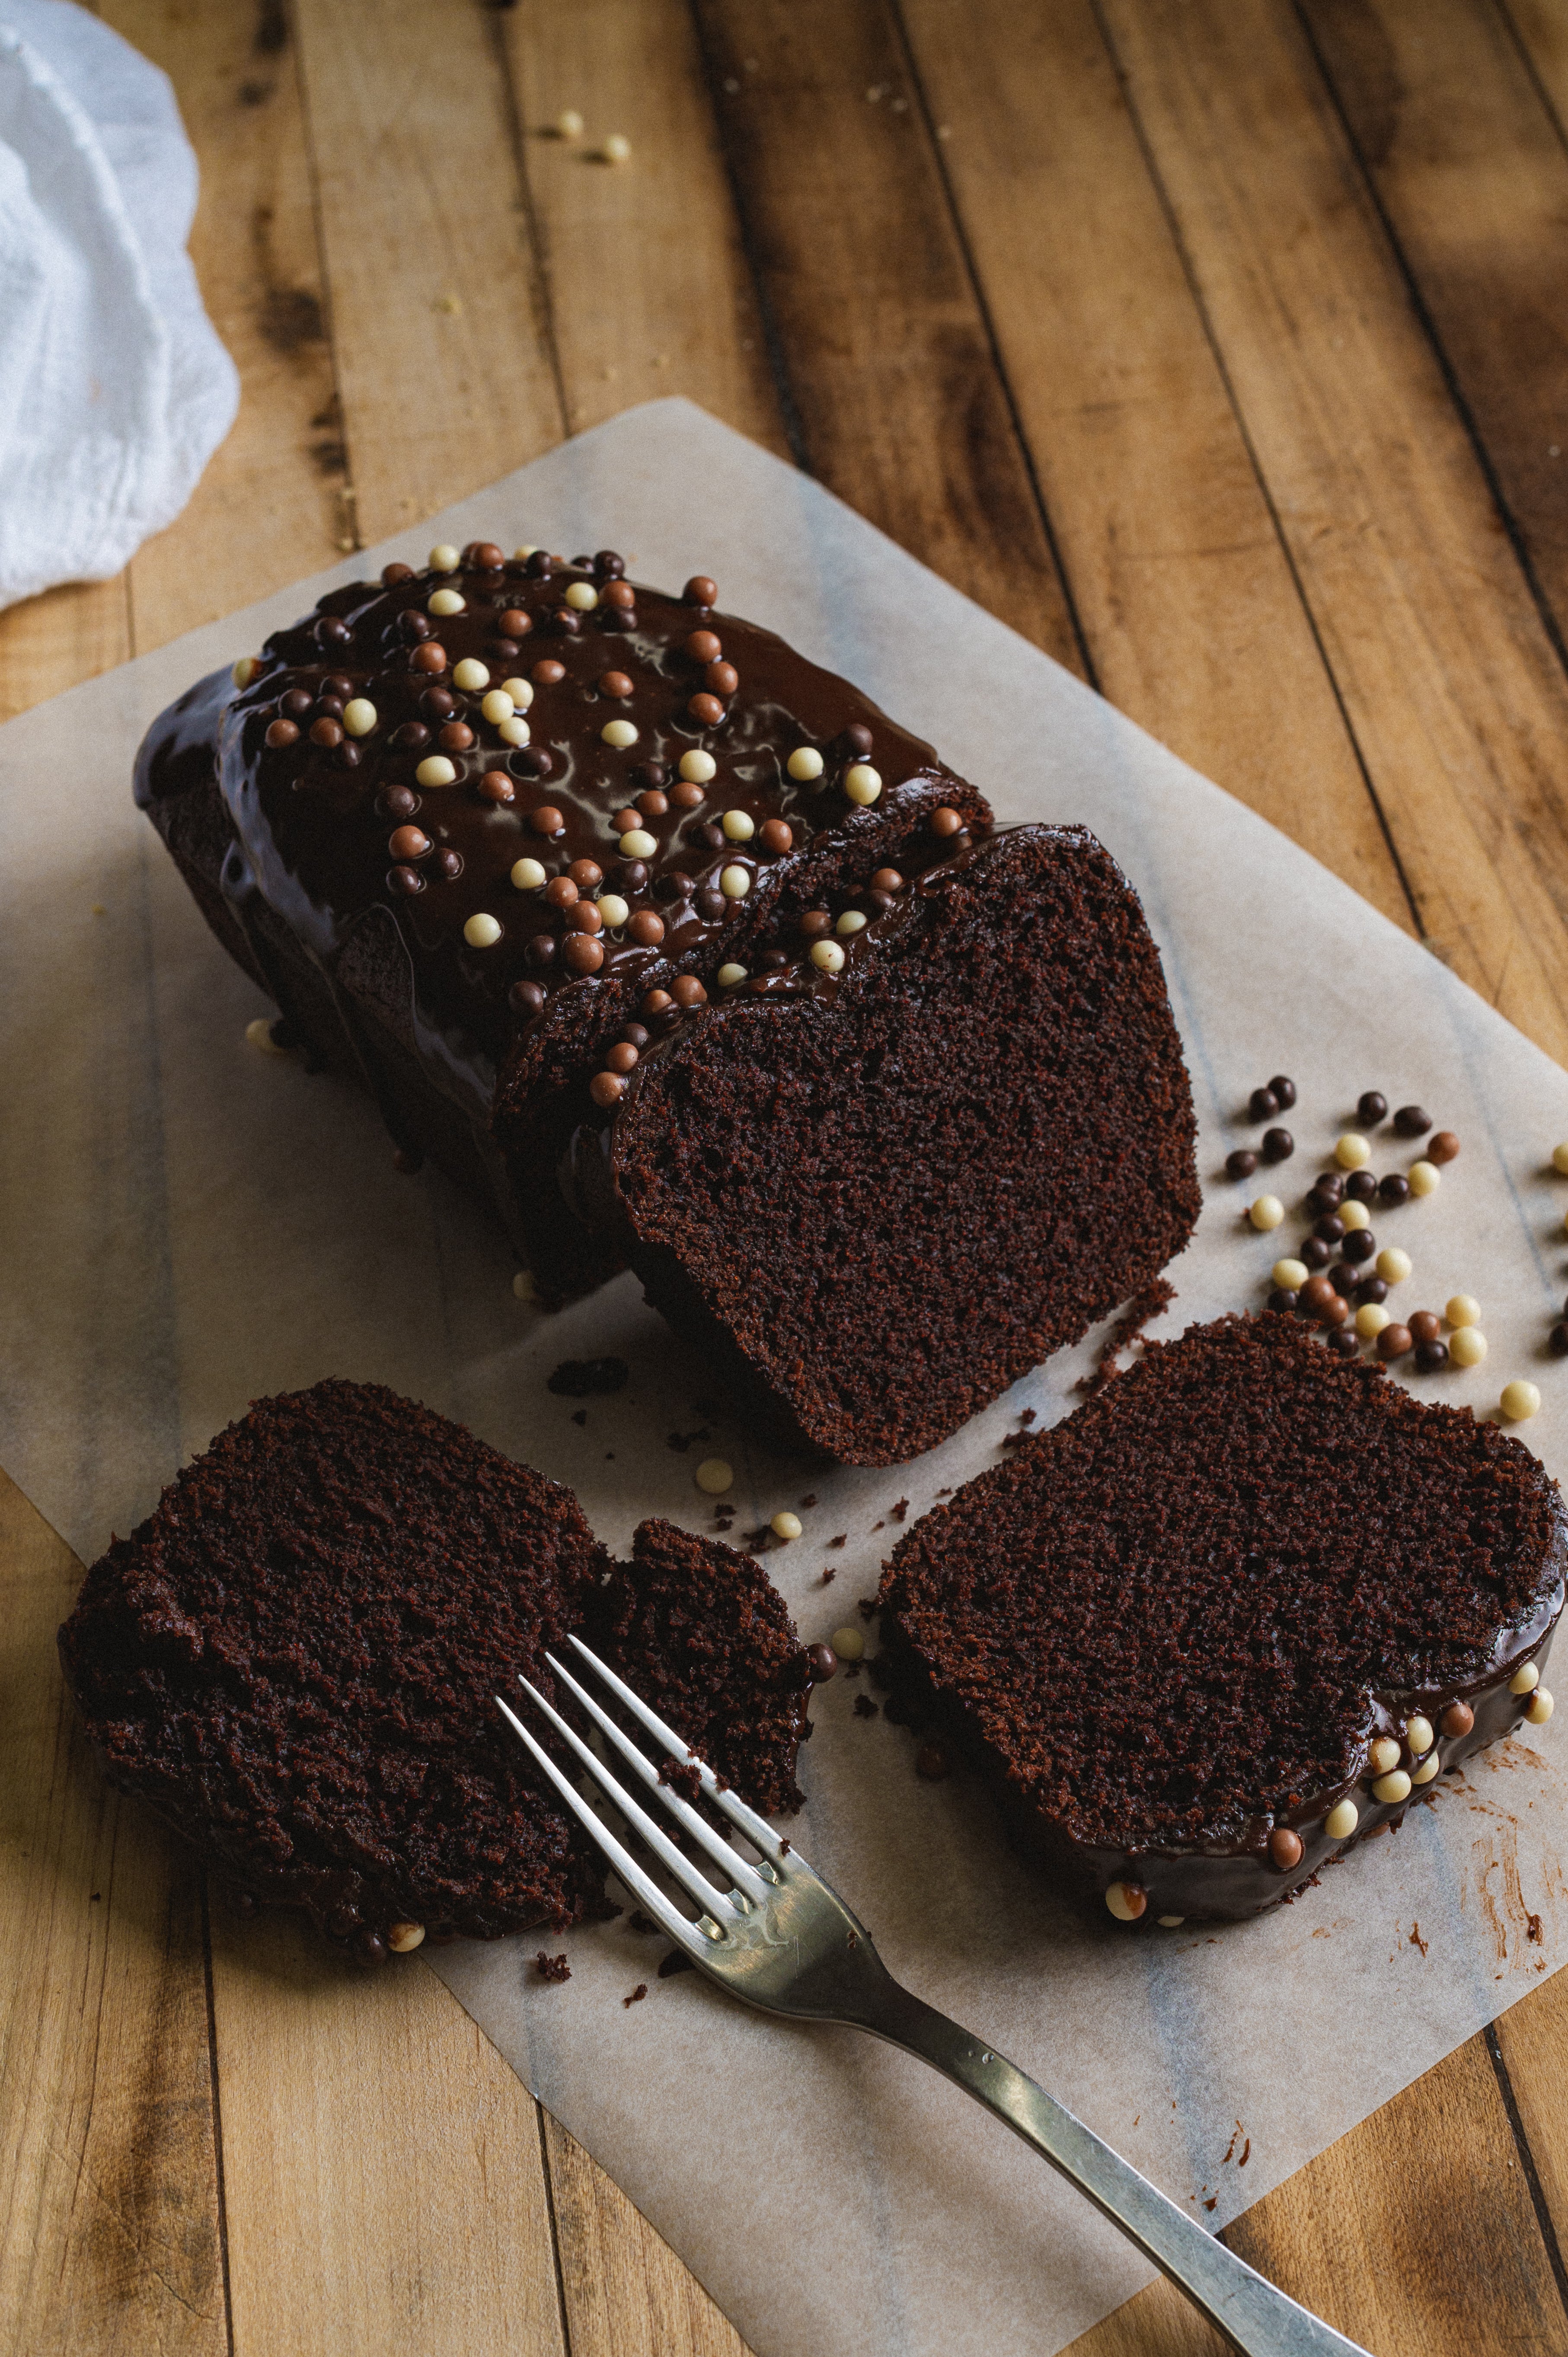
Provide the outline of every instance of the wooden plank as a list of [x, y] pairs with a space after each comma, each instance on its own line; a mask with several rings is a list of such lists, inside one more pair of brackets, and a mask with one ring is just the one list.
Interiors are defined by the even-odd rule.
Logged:
[[1160, 2277], [1070, 2344], [1063, 2357], [1230, 2357], [1230, 2346], [1167, 2281]]
[[1498, 2019], [1494, 2034], [1537, 2181], [1541, 2202], [1556, 2240], [1560, 2265], [1568, 2253], [1568, 2075], [1563, 2060], [1568, 2049], [1568, 1976], [1560, 1971]]
[[1298, 25], [1274, 0], [1101, 0], [1115, 54], [1231, 385], [1429, 941], [1441, 955], [1550, 1053], [1568, 1057], [1568, 854], [1562, 803], [1560, 748], [1568, 730], [1568, 686]]
[[361, 539], [371, 543], [517, 468], [561, 438], [564, 419], [526, 225], [509, 97], [485, 12], [474, 5], [432, 13], [420, 0], [297, 0], [295, 16], [306, 79], [308, 130], [328, 283], [331, 334]]
[[0, 722], [126, 660], [132, 651], [125, 576], [107, 583], [67, 585], [22, 602], [0, 613]]
[[335, 2357], [378, 2357], [406, 2343], [443, 2357], [502, 2347], [542, 2357], [564, 2352], [548, 2200], [535, 2107], [527, 2089], [419, 1959], [363, 1976], [295, 1920], [281, 1913], [237, 1924], [215, 1904], [211, 1931], [235, 2357], [267, 2357], [285, 2350], [329, 2350]]
[[[1568, 623], [1568, 345], [1563, 223], [1568, 212], [1568, 151], [1504, 11], [1474, 0], [1304, 0], [1306, 27], [1484, 452], [1502, 503], [1559, 630]], [[1552, 12], [1560, 41], [1565, 26], [1560, 8]]]
[[1101, 687], [1134, 719], [1305, 845], [1395, 921], [1411, 927], [1411, 909], [1256, 470], [1089, 0], [1019, 12], [1008, 0], [903, 0], [912, 57], [940, 138], [940, 152]]
[[247, 0], [220, 0], [194, 10], [183, 0], [100, 0], [99, 14], [172, 77], [200, 169], [201, 195], [190, 245], [208, 312], [242, 373], [240, 416], [177, 522], [143, 546], [130, 566], [137, 651], [144, 651], [335, 560], [354, 522], [327, 332], [298, 71], [285, 9]]
[[[515, 8], [499, 18], [511, 70], [530, 207], [570, 431], [578, 432], [636, 403], [680, 393], [783, 456], [789, 450], [755, 288], [746, 263], [686, 0], [579, 0], [570, 8]], [[551, 128], [567, 109], [585, 117], [584, 136], [564, 140]], [[630, 156], [620, 166], [605, 160], [603, 140], [614, 133], [630, 141]]]
[[591, 2158], [547, 2112], [542, 2117], [557, 2229], [569, 2345], [573, 2357], [627, 2357], [627, 2352], [650, 2352], [650, 2357], [748, 2357], [746, 2346], [693, 2276]]
[[0, 1474], [0, 1925], [7, 1967], [0, 1984], [0, 2104], [8, 2158], [0, 2224], [0, 2348], [22, 2357], [157, 2349], [168, 2357], [221, 2357], [227, 2339], [199, 1874], [143, 1812], [108, 1793], [86, 1748], [60, 1678], [54, 1638], [82, 1577], [80, 1564], [10, 1480]]
[[793, 441], [803, 464], [910, 551], [1064, 662], [1083, 668], [1069, 606], [912, 83], [888, 0], [796, 0], [789, 9], [695, 3], [725, 156], [784, 376]]

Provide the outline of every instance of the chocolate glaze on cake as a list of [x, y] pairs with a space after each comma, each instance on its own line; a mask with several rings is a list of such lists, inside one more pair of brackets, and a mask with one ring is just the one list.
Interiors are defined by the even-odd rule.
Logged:
[[934, 1446], [1023, 1372], [1149, 1284], [1187, 1240], [1199, 1208], [1190, 1092], [1156, 952], [1133, 890], [1105, 850], [1083, 829], [1028, 825], [961, 845], [918, 843], [910, 874], [882, 869], [869, 889], [837, 888], [752, 963], [722, 970], [722, 1002], [652, 1015], [580, 1090], [581, 1122], [562, 1180], [585, 1222], [605, 1226], [642, 1278], [650, 1301], [719, 1361], [738, 1394], [784, 1439], [855, 1464], [892, 1463]]
[[992, 1789], [1019, 1844], [1055, 1874], [1131, 1921], [1246, 1917], [1277, 1902], [1374, 1829], [1398, 1822], [1437, 1776], [1520, 1722], [1563, 1603], [1568, 1524], [1558, 1487], [1522, 1445], [1465, 1411], [1419, 1402], [1375, 1366], [1340, 1362], [1288, 1318], [1228, 1318], [1158, 1345], [1091, 1402], [925, 1516], [897, 1544], [882, 1581], [883, 1664], [901, 1716], [952, 1737]]
[[[262, 653], [197, 685], [155, 724], [139, 755], [135, 790], [220, 941], [277, 1003], [295, 1042], [370, 1086], [405, 1161], [429, 1153], [474, 1191], [495, 1200], [550, 1298], [596, 1282], [614, 1263], [568, 1213], [553, 1184], [570, 1097], [594, 1056], [649, 992], [684, 978], [707, 985], [720, 965], [832, 887], [861, 884], [940, 807], [967, 827], [989, 823], [986, 802], [851, 686], [756, 626], [712, 610], [714, 585], [695, 578], [680, 599], [628, 583], [612, 552], [566, 564], [541, 551], [503, 563], [499, 547], [472, 543], [448, 569], [388, 566], [381, 581], [329, 592], [312, 617], [270, 639]], [[537, 860], [544, 880], [521, 888], [511, 876], [521, 859]], [[476, 919], [499, 928], [489, 942], [473, 937]]]
[[331, 1382], [258, 1404], [177, 1478], [149, 1519], [95, 1564], [59, 1641], [66, 1674], [110, 1781], [150, 1803], [244, 1900], [303, 1906], [324, 1932], [367, 1964], [422, 1936], [493, 1938], [547, 1920], [559, 1926], [604, 1910], [602, 1864], [502, 1722], [492, 1699], [521, 1673], [560, 1703], [544, 1655], [577, 1630], [753, 1803], [769, 1811], [800, 1805], [792, 1771], [808, 1702], [802, 1654], [786, 1609], [757, 1565], [720, 1544], [648, 1522], [637, 1532], [631, 1563], [613, 1564], [568, 1491], [488, 1448], [458, 1426], [379, 1387]]

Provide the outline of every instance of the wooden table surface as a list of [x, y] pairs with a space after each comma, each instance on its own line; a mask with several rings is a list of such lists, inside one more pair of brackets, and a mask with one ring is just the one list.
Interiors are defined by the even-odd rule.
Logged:
[[[1568, 1046], [1568, 0], [101, 0], [100, 13], [172, 75], [204, 177], [192, 249], [209, 307], [243, 376], [241, 418], [184, 515], [111, 584], [59, 590], [0, 616], [0, 708], [14, 712], [406, 525], [635, 402], [680, 392], [811, 471], [979, 602], [994, 607], [1180, 753], [1305, 845], [1561, 1060]], [[739, 2339], [668, 2250], [523, 2087], [423, 1964], [351, 1978], [286, 1921], [227, 1922], [196, 1869], [95, 1778], [61, 1695], [51, 1641], [81, 1568], [14, 1488], [0, 1493], [5, 2176], [0, 2332], [15, 2352], [514, 2352], [542, 2357], [737, 2357]], [[1382, 2357], [1568, 2349], [1568, 1975], [1545, 1984], [1227, 2231], [1234, 2248]], [[1159, 2285], [1078, 2343], [1078, 2357], [1211, 2352], [1219, 2343]], [[1280, 2023], [1282, 2071], [1314, 2068], [1332, 2022]], [[586, 118], [580, 143], [549, 135], [565, 108]]]

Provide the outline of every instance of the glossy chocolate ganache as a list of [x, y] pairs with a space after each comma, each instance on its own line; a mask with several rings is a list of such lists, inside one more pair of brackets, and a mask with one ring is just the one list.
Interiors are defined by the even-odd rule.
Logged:
[[135, 789], [220, 939], [278, 1004], [289, 1042], [371, 1086], [405, 1166], [428, 1154], [499, 1207], [549, 1297], [593, 1284], [616, 1264], [604, 1239], [585, 1232], [559, 1199], [553, 1172], [575, 1114], [574, 1091], [600, 1049], [653, 990], [706, 991], [720, 967], [833, 886], [864, 882], [912, 839], [963, 838], [990, 822], [985, 801], [845, 681], [800, 656], [772, 633], [716, 610], [716, 585], [696, 576], [679, 598], [629, 582], [613, 552], [574, 560], [478, 543], [327, 594], [313, 615], [193, 689], [156, 723], [138, 756]]

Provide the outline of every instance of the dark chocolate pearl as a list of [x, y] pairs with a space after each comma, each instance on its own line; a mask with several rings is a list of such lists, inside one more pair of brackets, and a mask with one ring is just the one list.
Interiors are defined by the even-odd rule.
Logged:
[[1345, 1195], [1350, 1200], [1369, 1203], [1377, 1199], [1378, 1181], [1369, 1170], [1364, 1168], [1351, 1173], [1346, 1183]]
[[1314, 1232], [1321, 1241], [1337, 1245], [1345, 1236], [1346, 1231], [1343, 1223], [1336, 1211], [1325, 1211], [1315, 1222]]
[[755, 963], [757, 971], [765, 973], [780, 971], [789, 963], [789, 954], [780, 948], [772, 948], [764, 951], [756, 956]]
[[1273, 1127], [1265, 1132], [1262, 1144], [1262, 1159], [1269, 1164], [1280, 1163], [1291, 1157], [1294, 1150], [1294, 1142], [1291, 1133], [1282, 1127]]
[[413, 608], [406, 608], [398, 617], [398, 629], [404, 640], [415, 643], [428, 639], [433, 633], [434, 624], [425, 615]]
[[1314, 1182], [1315, 1188], [1327, 1194], [1336, 1203], [1342, 1200], [1345, 1189], [1345, 1175], [1337, 1169], [1319, 1173]]
[[531, 935], [526, 942], [523, 953], [526, 963], [535, 967], [542, 967], [553, 963], [556, 959], [558, 944], [553, 935], [546, 931], [539, 931]]
[[1398, 1109], [1393, 1115], [1394, 1127], [1399, 1135], [1405, 1137], [1415, 1137], [1423, 1135], [1432, 1127], [1431, 1118], [1419, 1104], [1408, 1104]]
[[516, 750], [510, 755], [509, 764], [515, 775], [525, 779], [542, 780], [551, 776], [554, 769], [554, 759], [548, 748], [531, 745]]
[[396, 785], [388, 789], [383, 797], [384, 809], [389, 815], [401, 820], [412, 817], [421, 806], [420, 797], [406, 786]]
[[285, 715], [296, 720], [304, 718], [310, 711], [312, 699], [306, 691], [295, 689], [285, 693], [280, 700], [280, 709]]
[[1330, 1245], [1316, 1235], [1305, 1238], [1298, 1248], [1297, 1256], [1312, 1269], [1326, 1269], [1333, 1256]]
[[951, 1758], [946, 1747], [939, 1741], [932, 1740], [922, 1744], [916, 1749], [915, 1763], [916, 1774], [924, 1781], [938, 1781], [947, 1780], [952, 1770]]
[[656, 898], [664, 902], [689, 899], [695, 888], [694, 880], [683, 871], [676, 870], [666, 873], [655, 881], [654, 889]]
[[1411, 1316], [1407, 1320], [1412, 1340], [1417, 1345], [1435, 1340], [1441, 1332], [1442, 1320], [1435, 1313], [1429, 1311], [1419, 1311]]
[[1383, 1200], [1391, 1205], [1400, 1205], [1409, 1200], [1411, 1190], [1408, 1179], [1401, 1173], [1389, 1173], [1379, 1183], [1378, 1192]]
[[446, 848], [437, 853], [435, 864], [442, 876], [448, 880], [455, 880], [463, 874], [464, 864], [461, 855], [452, 848]]
[[1336, 1215], [1342, 1199], [1341, 1193], [1326, 1188], [1320, 1179], [1308, 1192], [1305, 1200], [1306, 1208], [1316, 1215]]
[[592, 561], [592, 568], [596, 577], [602, 580], [619, 580], [625, 572], [625, 561], [618, 553], [608, 550], [603, 550], [596, 554]]
[[610, 871], [610, 880], [623, 893], [636, 894], [646, 888], [649, 872], [645, 861], [628, 859], [613, 863]]
[[724, 851], [727, 846], [728, 841], [721, 823], [710, 821], [693, 830], [692, 840], [699, 842], [714, 851]]
[[345, 739], [336, 747], [334, 756], [335, 761], [339, 768], [351, 770], [360, 766], [361, 756], [360, 748], [352, 740]]
[[1225, 1168], [1229, 1177], [1235, 1180], [1240, 1180], [1252, 1177], [1258, 1167], [1258, 1156], [1250, 1149], [1239, 1148], [1232, 1151], [1227, 1157]]
[[391, 741], [393, 748], [410, 750], [421, 748], [430, 741], [430, 730], [423, 722], [410, 719], [401, 724], [393, 733]]
[[529, 576], [539, 579], [548, 578], [553, 571], [553, 560], [551, 554], [542, 549], [536, 549], [525, 562], [526, 572]]
[[1390, 1289], [1384, 1279], [1375, 1276], [1363, 1277], [1356, 1289], [1355, 1299], [1358, 1306], [1381, 1305], [1386, 1299]]
[[452, 716], [456, 706], [456, 697], [446, 688], [433, 687], [424, 691], [419, 699], [419, 708], [426, 718], [442, 723]]
[[1363, 1263], [1374, 1256], [1377, 1248], [1374, 1233], [1369, 1228], [1349, 1232], [1345, 1238], [1341, 1248], [1346, 1259], [1355, 1263]]
[[1287, 1288], [1276, 1287], [1268, 1296], [1266, 1306], [1270, 1312], [1289, 1313], [1295, 1311], [1298, 1297], [1296, 1292]]
[[1568, 1356], [1568, 1322], [1559, 1322], [1551, 1328], [1547, 1340], [1547, 1347], [1552, 1355], [1560, 1357]]
[[1258, 1087], [1252, 1091], [1249, 1103], [1249, 1115], [1253, 1122], [1271, 1121], [1280, 1109], [1279, 1102], [1272, 1090], [1265, 1087]]
[[813, 1685], [826, 1683], [833, 1677], [838, 1666], [838, 1659], [831, 1647], [824, 1642], [811, 1645], [805, 1651], [806, 1683]]
[[874, 749], [874, 737], [871, 729], [865, 724], [856, 722], [848, 725], [842, 733], [840, 742], [849, 758], [863, 759], [868, 757]]
[[1328, 1272], [1329, 1280], [1335, 1291], [1342, 1299], [1348, 1301], [1354, 1294], [1359, 1280], [1359, 1269], [1347, 1261], [1341, 1260], [1332, 1265]]
[[1275, 1827], [1270, 1834], [1268, 1846], [1271, 1861], [1279, 1871], [1290, 1871], [1300, 1864], [1303, 1855], [1303, 1844], [1298, 1835], [1288, 1827]]
[[391, 870], [388, 880], [392, 889], [412, 897], [424, 888], [424, 879], [414, 868], [405, 866], [396, 866]]
[[650, 759], [638, 762], [630, 771], [631, 782], [640, 789], [658, 791], [667, 784], [669, 774], [667, 766], [659, 760]]
[[551, 623], [558, 633], [574, 637], [580, 634], [582, 625], [581, 617], [574, 608], [564, 606], [554, 610], [550, 617]]
[[874, 915], [885, 914], [896, 905], [894, 896], [869, 888], [862, 896], [863, 900]]
[[353, 1934], [350, 1943], [350, 1953], [355, 1963], [366, 1968], [379, 1966], [387, 1961], [389, 1951], [384, 1938], [369, 1926], [362, 1926]]
[[687, 582], [682, 593], [683, 601], [689, 605], [703, 608], [711, 608], [715, 605], [718, 594], [716, 585], [710, 576], [693, 576]]
[[1386, 1097], [1377, 1091], [1367, 1091], [1360, 1095], [1357, 1106], [1357, 1118], [1361, 1130], [1371, 1129], [1381, 1124], [1387, 1117], [1389, 1109]]
[[716, 888], [705, 887], [695, 895], [695, 907], [698, 914], [705, 923], [717, 923], [725, 916], [727, 904], [724, 893]]
[[1296, 1103], [1297, 1092], [1294, 1081], [1283, 1074], [1276, 1074], [1268, 1082], [1267, 1086], [1275, 1098], [1280, 1108], [1286, 1111]]
[[271, 749], [284, 749], [298, 741], [300, 732], [295, 721], [280, 717], [272, 721], [265, 733], [265, 743]]
[[670, 804], [665, 793], [656, 789], [651, 789], [639, 793], [637, 799], [636, 808], [639, 815], [645, 820], [660, 817], [668, 813]]
[[324, 616], [315, 624], [314, 634], [318, 644], [325, 646], [344, 644], [351, 640], [352, 633], [350, 626], [338, 616]]
[[324, 678], [320, 683], [319, 693], [322, 697], [333, 697], [342, 701], [347, 699], [353, 694], [353, 683], [342, 674], [332, 674]]
[[1473, 1708], [1462, 1699], [1455, 1699], [1443, 1712], [1440, 1723], [1441, 1732], [1452, 1738], [1458, 1738], [1467, 1735], [1474, 1729], [1475, 1718]]
[[1438, 1371], [1449, 1362], [1449, 1351], [1447, 1344], [1439, 1338], [1418, 1341], [1414, 1353], [1415, 1364], [1419, 1372], [1430, 1372]]
[[1348, 1322], [1330, 1333], [1327, 1338], [1327, 1346], [1331, 1351], [1345, 1359], [1353, 1359], [1359, 1355], [1359, 1340], [1353, 1329]]
[[513, 984], [509, 994], [509, 1002], [515, 1013], [525, 1019], [531, 1018], [542, 1010], [547, 995], [539, 984], [527, 980], [520, 980]]

